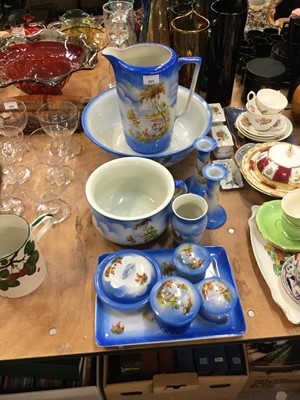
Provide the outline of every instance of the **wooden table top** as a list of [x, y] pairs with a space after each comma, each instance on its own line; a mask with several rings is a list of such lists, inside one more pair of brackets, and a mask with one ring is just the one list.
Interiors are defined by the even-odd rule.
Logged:
[[[63, 198], [71, 204], [72, 214], [66, 221], [53, 227], [40, 241], [40, 247], [47, 264], [47, 275], [44, 281], [36, 291], [26, 297], [18, 299], [9, 299], [1, 297], [0, 318], [1, 323], [0, 360], [5, 360], [99, 353], [113, 351], [117, 349], [100, 347], [95, 344], [94, 338], [95, 294], [93, 282], [98, 256], [103, 253], [116, 251], [122, 248], [104, 239], [92, 225], [90, 209], [85, 196], [85, 184], [88, 177], [95, 168], [109, 160], [109, 156], [89, 140], [85, 133], [74, 133], [74, 139], [80, 142], [82, 147], [81, 154], [68, 162], [76, 172], [76, 179], [65, 191]], [[221, 227], [214, 230], [206, 230], [202, 241], [203, 245], [219, 245], [226, 249], [237, 284], [246, 321], [246, 332], [243, 337], [192, 341], [193, 345], [216, 341], [252, 341], [262, 339], [295, 336], [300, 335], [300, 327], [289, 322], [281, 309], [273, 300], [269, 289], [258, 267], [251, 247], [248, 222], [253, 204], [259, 205], [271, 198], [255, 190], [246, 183], [240, 190], [220, 191], [220, 201], [227, 213], [227, 222]], [[107, 65], [101, 60], [94, 71], [82, 71], [74, 73], [64, 89], [62, 94], [89, 99], [96, 95], [98, 82]], [[185, 160], [169, 168], [175, 179], [185, 179], [192, 175], [196, 154], [192, 152]], [[171, 235], [165, 234], [149, 245], [149, 248], [170, 248], [176, 246]], [[24, 217], [31, 221], [35, 218], [35, 206], [29, 199], [24, 199], [26, 206]], [[0, 97], [25, 95], [14, 87], [0, 89]], [[235, 85], [232, 106], [240, 106], [239, 94], [241, 87]], [[128, 346], [130, 350], [135, 349], [150, 348], [151, 344], [140, 346]], [[295, 132], [299, 141], [299, 126], [295, 126]], [[163, 347], [174, 346], [174, 343], [163, 343]], [[182, 345], [188, 345], [188, 342], [181, 342]]]

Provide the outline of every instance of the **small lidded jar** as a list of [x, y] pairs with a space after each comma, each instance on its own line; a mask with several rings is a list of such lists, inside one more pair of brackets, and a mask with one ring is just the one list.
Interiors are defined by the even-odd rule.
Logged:
[[201, 298], [201, 308], [199, 314], [205, 319], [211, 322], [221, 323], [225, 322], [228, 318], [231, 311], [236, 305], [237, 301], [237, 294], [235, 289], [231, 283], [224, 279], [217, 277], [211, 277], [201, 281], [197, 286], [197, 288]]
[[101, 261], [95, 274], [94, 283], [97, 295], [101, 301], [114, 308], [121, 310], [135, 310], [140, 308], [148, 303], [151, 290], [158, 280], [162, 277], [159, 265], [154, 259], [144, 252], [136, 250], [129, 250], [129, 249], [113, 253], [105, 258]]
[[175, 248], [173, 256], [173, 261], [176, 270], [176, 274], [194, 283], [198, 283], [205, 278], [205, 273], [211, 262], [211, 258], [210, 253], [206, 247], [199, 244], [187, 242], [182, 244]]
[[184, 278], [173, 276], [175, 277], [167, 277], [156, 283], [156, 285], [152, 288], [150, 296], [150, 305], [158, 325], [164, 332], [177, 334], [186, 331], [190, 326], [198, 313], [201, 303], [200, 297], [198, 292], [193, 284]]

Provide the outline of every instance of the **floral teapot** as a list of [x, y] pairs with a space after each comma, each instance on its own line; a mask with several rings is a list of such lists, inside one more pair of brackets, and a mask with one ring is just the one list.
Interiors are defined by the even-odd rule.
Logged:
[[[178, 58], [174, 50], [166, 46], [154, 43], [144, 43], [122, 48], [107, 47], [101, 53], [111, 62], [115, 75], [119, 107], [125, 138], [128, 145], [137, 152], [145, 154], [157, 153], [165, 150], [169, 145], [171, 141], [175, 119], [187, 112], [192, 99], [201, 64], [201, 57], [186, 57]], [[187, 102], [184, 109], [177, 113], [176, 109], [178, 86], [178, 73], [182, 65], [187, 63], [195, 63], [193, 78]]]

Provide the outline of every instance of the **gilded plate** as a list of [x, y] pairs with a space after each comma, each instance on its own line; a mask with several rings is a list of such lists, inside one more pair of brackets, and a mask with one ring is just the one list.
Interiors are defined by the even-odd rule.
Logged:
[[253, 187], [257, 190], [261, 192], [270, 196], [275, 197], [281, 198], [290, 191], [296, 188], [300, 188], [300, 184], [294, 185], [286, 184], [278, 182], [271, 180], [265, 176], [258, 170], [257, 165], [257, 161], [261, 154], [268, 149], [273, 146], [278, 144], [278, 142], [269, 142], [255, 145], [243, 156], [240, 168], [243, 175], [247, 182]]

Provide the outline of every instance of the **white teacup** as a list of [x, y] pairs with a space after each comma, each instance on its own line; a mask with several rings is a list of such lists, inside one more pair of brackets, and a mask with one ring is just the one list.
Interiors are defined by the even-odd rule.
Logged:
[[280, 113], [284, 110], [288, 103], [286, 96], [276, 89], [265, 88], [258, 91], [255, 98], [256, 104], [258, 108], [262, 114], [272, 115]]
[[[15, 298], [22, 297], [32, 292], [40, 286], [44, 279], [46, 274], [46, 264], [37, 244], [40, 239], [49, 229], [52, 225], [54, 217], [50, 214], [45, 214], [36, 219], [31, 225], [21, 216], [13, 214], [4, 214], [0, 216], [0, 295], [4, 297]], [[33, 234], [34, 230], [43, 223], [44, 224], [36, 235]]]
[[[282, 211], [285, 216], [287, 220], [298, 227], [299, 227], [299, 232], [300, 230], [300, 189], [296, 189], [287, 193], [283, 198], [281, 202]], [[300, 236], [300, 232], [299, 233]]]
[[259, 114], [254, 111], [251, 105], [250, 106], [248, 102], [246, 104], [247, 114], [249, 121], [255, 130], [260, 131], [266, 131], [276, 124], [281, 114], [280, 113], [269, 115]]

